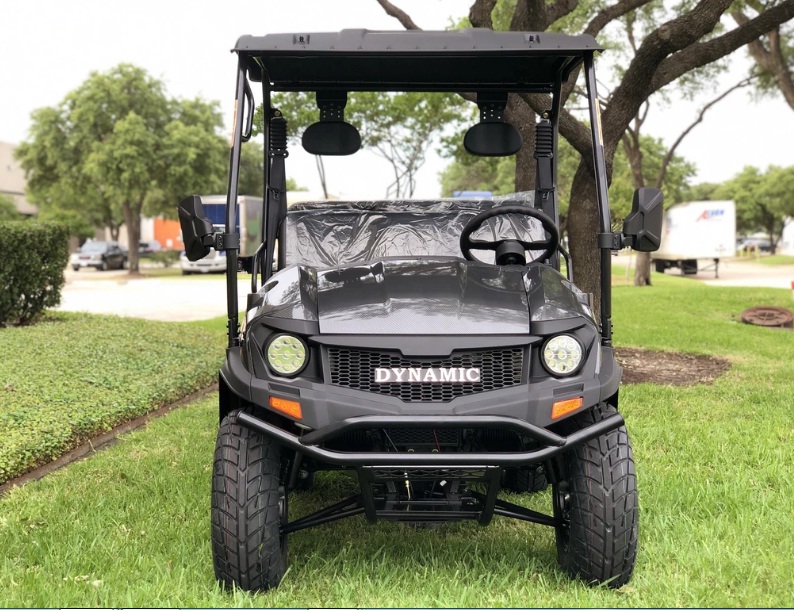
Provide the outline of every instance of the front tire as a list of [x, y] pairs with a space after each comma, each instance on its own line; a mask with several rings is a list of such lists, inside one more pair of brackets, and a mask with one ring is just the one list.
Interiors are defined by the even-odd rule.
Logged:
[[239, 411], [234, 411], [223, 419], [217, 437], [213, 473], [211, 510], [212, 550], [216, 579], [227, 588], [237, 587], [247, 591], [263, 591], [278, 586], [285, 572], [287, 563], [287, 538], [280, 533], [280, 527], [287, 522], [287, 495], [280, 479], [281, 465], [281, 449], [274, 441], [236, 423]]
[[[609, 588], [618, 588], [627, 583], [632, 574], [636, 558], [638, 538], [638, 503], [635, 471], [631, 446], [625, 426], [616, 429], [577, 447], [563, 456], [560, 481], [553, 485], [555, 515], [561, 522], [556, 531], [558, 561], [561, 567], [573, 577], [577, 577], [592, 585], [606, 584]], [[568, 434], [589, 426], [617, 412], [611, 405], [601, 405], [563, 422], [563, 433]]]

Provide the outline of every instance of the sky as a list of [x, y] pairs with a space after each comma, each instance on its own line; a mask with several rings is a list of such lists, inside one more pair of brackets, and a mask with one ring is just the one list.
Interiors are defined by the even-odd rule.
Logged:
[[[346, 28], [401, 29], [400, 24], [385, 13], [375, 0], [257, 0], [171, 0], [123, 2], [107, 0], [5, 0], [0, 11], [0, 141], [18, 143], [26, 139], [33, 109], [57, 105], [68, 92], [78, 87], [93, 71], [107, 71], [122, 62], [133, 63], [164, 82], [170, 97], [218, 100], [229, 131], [231, 127], [236, 59], [229, 51], [240, 35], [280, 32], [334, 31]], [[710, 110], [677, 151], [697, 166], [696, 182], [720, 182], [730, 178], [747, 165], [765, 168], [770, 164], [794, 166], [794, 112], [780, 99], [756, 101], [741, 90]], [[372, 155], [360, 153], [349, 159], [330, 159], [325, 163], [330, 191], [342, 198], [382, 198], [390, 180], [389, 163]], [[425, 29], [443, 29], [467, 13], [471, 0], [392, 0]], [[647, 124], [648, 132], [670, 144], [693, 119], [707, 98], [693, 103], [674, 98], [666, 108], [653, 108]], [[288, 175], [313, 192], [321, 190], [313, 157], [293, 146], [287, 164]], [[438, 174], [447, 162], [432, 153], [418, 177], [416, 197], [436, 197], [439, 193]], [[750, 64], [743, 50], [731, 58], [732, 70], [718, 81], [709, 84], [706, 94], [714, 96], [741, 79]], [[602, 68], [598, 76], [607, 82], [609, 74]], [[597, 68], [606, 62], [597, 60]]]

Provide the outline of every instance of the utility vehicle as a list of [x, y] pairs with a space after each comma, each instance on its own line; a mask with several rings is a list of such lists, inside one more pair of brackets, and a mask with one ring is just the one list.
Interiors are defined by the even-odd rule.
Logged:
[[[621, 371], [612, 349], [610, 269], [611, 251], [627, 246], [650, 251], [659, 245], [662, 194], [656, 189], [638, 189], [621, 234], [611, 230], [594, 63], [598, 46], [591, 36], [475, 30], [437, 32], [381, 32], [360, 30], [241, 37], [237, 43], [236, 111], [227, 202], [237, 201], [241, 148], [251, 135], [255, 103], [250, 82], [262, 83], [265, 144], [263, 242], [252, 256], [241, 257], [235, 205], [227, 205], [225, 231], [215, 232], [196, 195], [181, 201], [179, 211], [187, 256], [195, 261], [214, 248], [227, 256], [228, 346], [220, 375], [219, 423], [211, 493], [212, 549], [216, 576], [223, 584], [256, 591], [277, 586], [285, 572], [289, 534], [359, 514], [371, 523], [381, 519], [414, 522], [473, 520], [484, 526], [496, 515], [554, 527], [560, 567], [573, 576], [617, 588], [630, 578], [637, 550], [638, 508], [632, 452], [622, 416], [617, 411]], [[416, 91], [460, 93], [478, 104], [481, 118], [465, 134], [464, 147], [473, 155], [511, 155], [523, 145], [518, 131], [503, 118], [509, 93], [541, 95], [549, 103], [536, 128], [537, 184], [532, 192], [485, 200], [314, 202], [287, 207], [285, 199], [286, 117], [271, 105], [271, 92], [315, 91], [318, 120], [302, 133], [303, 148], [316, 155], [342, 155], [357, 152], [362, 141], [357, 127], [343, 120], [349, 91]], [[600, 219], [597, 231], [601, 265], [600, 315], [592, 316], [591, 297], [573, 286], [570, 257], [560, 244], [556, 184], [557, 136], [562, 84], [584, 70]], [[289, 493], [311, 485], [316, 472], [342, 470], [357, 479], [360, 493], [292, 521], [287, 508]], [[551, 511], [545, 515], [499, 497], [500, 490], [531, 491], [544, 486], [544, 478], [551, 484]], [[237, 268], [251, 269], [252, 283], [242, 327], [238, 323]], [[560, 274], [561, 258], [567, 259], [566, 275]]]

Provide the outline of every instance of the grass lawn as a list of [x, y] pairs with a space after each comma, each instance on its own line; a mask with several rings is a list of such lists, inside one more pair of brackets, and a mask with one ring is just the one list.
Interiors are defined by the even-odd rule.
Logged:
[[[615, 337], [618, 344], [715, 355], [729, 359], [734, 366], [711, 386], [674, 387], [643, 384], [622, 387], [620, 404], [634, 444], [641, 506], [640, 549], [634, 579], [619, 591], [591, 589], [564, 576], [557, 568], [551, 529], [499, 518], [487, 529], [468, 522], [419, 531], [393, 522], [369, 526], [359, 517], [290, 535], [290, 570], [278, 590], [260, 595], [219, 591], [213, 577], [209, 538], [209, 493], [216, 420], [216, 399], [212, 396], [170, 414], [125, 437], [117, 445], [0, 498], [0, 604], [8, 606], [199, 607], [245, 606], [268, 607], [448, 607], [791, 606], [794, 568], [794, 475], [794, 333], [741, 325], [737, 316], [750, 304], [790, 305], [789, 291], [708, 287], [680, 278], [659, 276], [653, 289], [614, 288]], [[290, 497], [293, 519], [354, 491], [353, 483], [337, 474], [320, 478], [313, 492]], [[518, 500], [537, 510], [548, 510], [547, 492]]]

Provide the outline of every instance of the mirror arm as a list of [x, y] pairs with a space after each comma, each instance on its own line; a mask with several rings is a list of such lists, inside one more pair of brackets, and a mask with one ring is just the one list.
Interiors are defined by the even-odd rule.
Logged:
[[[236, 233], [230, 233], [218, 232], [204, 238], [205, 242], [205, 245], [209, 245], [217, 251], [239, 250], [240, 246], [240, 236]], [[211, 243], [206, 243], [208, 238]]]
[[609, 250], [618, 251], [626, 247], [630, 247], [633, 242], [633, 236], [628, 236], [622, 233], [600, 233], [598, 236], [598, 245], [600, 249], [607, 249]]

